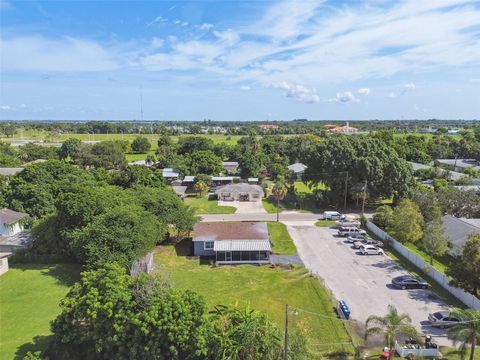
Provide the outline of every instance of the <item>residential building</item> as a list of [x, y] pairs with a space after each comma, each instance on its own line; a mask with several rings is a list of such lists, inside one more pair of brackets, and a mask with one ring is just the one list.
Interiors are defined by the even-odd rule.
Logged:
[[7, 272], [9, 270], [8, 257], [12, 255], [11, 253], [7, 252], [0, 252], [0, 276]]
[[325, 126], [329, 132], [334, 133], [348, 133], [346, 134], [354, 133], [358, 133], [358, 128], [352, 127], [348, 124], [350, 123], [348, 121], [347, 124], [343, 126], [332, 124], [325, 125]]
[[232, 184], [223, 186], [218, 188], [215, 192], [219, 200], [226, 201], [248, 201], [252, 202], [261, 201], [264, 195], [264, 192], [261, 186], [257, 185], [252, 185], [245, 183], [240, 183], [236, 184]]
[[23, 230], [23, 226], [22, 221], [24, 218], [28, 217], [28, 214], [11, 210], [10, 209], [5, 208], [0, 210], [0, 236], [10, 236], [15, 235], [19, 233]]
[[436, 163], [440, 166], [449, 170], [463, 173], [466, 168], [472, 168], [480, 171], [480, 162], [474, 159], [436, 159], [435, 162]]
[[203, 222], [195, 224], [193, 232], [194, 256], [203, 256], [215, 258], [216, 264], [236, 264], [245, 263], [266, 264], [270, 262], [270, 256], [272, 251], [269, 237], [267, 224], [263, 222]]
[[302, 179], [305, 171], [308, 167], [302, 163], [295, 163], [288, 166], [288, 169], [294, 172], [296, 176], [297, 179], [300, 180]]
[[480, 233], [480, 219], [475, 219], [457, 218], [453, 216], [449, 215], [445, 215], [443, 218], [444, 235], [448, 238], [450, 242], [452, 247], [450, 253], [455, 256], [459, 255], [462, 251], [464, 245], [468, 238], [471, 233]]
[[0, 176], [4, 176], [8, 177], [13, 176], [21, 172], [25, 168], [21, 167], [2, 167], [4, 168], [0, 168]]
[[274, 129], [278, 129], [278, 125], [270, 124], [260, 124], [262, 125], [258, 125], [258, 127], [265, 130]]
[[230, 175], [235, 173], [238, 171], [239, 163], [235, 161], [230, 161], [228, 162], [222, 162], [222, 164], [227, 174]]

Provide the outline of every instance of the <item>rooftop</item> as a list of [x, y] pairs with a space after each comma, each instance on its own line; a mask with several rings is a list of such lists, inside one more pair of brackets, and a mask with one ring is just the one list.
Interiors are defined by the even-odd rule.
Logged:
[[13, 246], [26, 248], [30, 248], [32, 244], [32, 238], [31, 234], [29, 230], [25, 230], [11, 236], [4, 236], [0, 235], [0, 245]]
[[444, 235], [448, 237], [450, 241], [455, 247], [460, 248], [464, 245], [467, 240], [469, 234], [474, 233], [480, 233], [480, 227], [477, 226], [480, 219], [476, 219], [477, 223], [473, 219], [469, 219], [457, 218], [453, 216], [449, 215], [445, 215], [443, 218]]
[[294, 171], [296, 173], [302, 172], [306, 170], [308, 167], [302, 163], [295, 163], [293, 164], [288, 166], [288, 169]]
[[5, 224], [13, 224], [24, 218], [28, 216], [28, 214], [20, 212], [5, 208], [4, 208], [0, 210], [0, 221]]
[[232, 184], [223, 186], [217, 189], [216, 194], [222, 193], [255, 193], [261, 195], [264, 193], [262, 187], [258, 185], [253, 185], [246, 183], [240, 183], [236, 184]]
[[11, 176], [15, 175], [20, 172], [25, 168], [21, 167], [11, 167], [13, 168], [3, 167], [5, 168], [0, 168], [0, 175], [7, 176]]
[[232, 240], [216, 241], [214, 244], [214, 251], [272, 251], [270, 242], [267, 238], [263, 240]]
[[247, 241], [256, 240], [268, 240], [269, 238], [267, 224], [263, 222], [203, 222], [195, 224], [193, 232], [193, 241], [214, 241], [237, 240], [243, 240]]

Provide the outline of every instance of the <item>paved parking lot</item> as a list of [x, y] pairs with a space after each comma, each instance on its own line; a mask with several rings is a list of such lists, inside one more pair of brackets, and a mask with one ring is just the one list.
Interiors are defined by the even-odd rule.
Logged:
[[450, 345], [444, 331], [430, 327], [426, 321], [429, 313], [448, 309], [447, 305], [435, 294], [429, 290], [398, 290], [391, 286], [391, 278], [408, 273], [389, 257], [374, 255], [364, 256], [360, 255], [345, 242], [346, 238], [336, 237], [336, 229], [302, 225], [287, 222], [288, 230], [296, 245], [300, 257], [307, 268], [324, 279], [326, 284], [338, 299], [346, 300], [351, 309], [352, 317], [363, 324], [369, 315], [384, 315], [389, 304], [395, 305], [401, 313], [408, 313], [418, 330], [431, 334], [440, 345]]

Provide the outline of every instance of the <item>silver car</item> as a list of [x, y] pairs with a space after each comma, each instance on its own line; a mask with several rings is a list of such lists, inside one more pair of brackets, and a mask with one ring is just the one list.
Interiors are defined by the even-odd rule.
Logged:
[[376, 247], [372, 245], [362, 245], [360, 248], [360, 254], [365, 255], [384, 255], [384, 251], [380, 248]]
[[439, 311], [441, 312], [437, 312], [430, 314], [429, 313], [428, 320], [432, 326], [443, 328], [454, 326], [460, 322], [460, 319], [454, 316], [448, 311]]
[[356, 243], [354, 242], [365, 240], [365, 236], [359, 233], [355, 233], [348, 236], [346, 241], [350, 243]]

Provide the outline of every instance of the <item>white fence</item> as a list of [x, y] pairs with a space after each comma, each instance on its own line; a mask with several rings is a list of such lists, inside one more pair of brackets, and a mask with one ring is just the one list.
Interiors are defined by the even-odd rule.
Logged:
[[423, 259], [418, 256], [399, 242], [393, 238], [387, 233], [378, 227], [370, 221], [367, 221], [366, 227], [381, 239], [388, 241], [390, 245], [411, 263], [420, 270], [425, 273], [452, 295], [467, 306], [476, 310], [480, 310], [480, 300], [473, 295], [461, 289], [449, 285], [449, 279], [446, 275], [439, 271]]
[[150, 273], [153, 267], [153, 252], [150, 252], [145, 256], [133, 262], [133, 263], [130, 268], [130, 275], [135, 276], [143, 272], [144, 273]]

